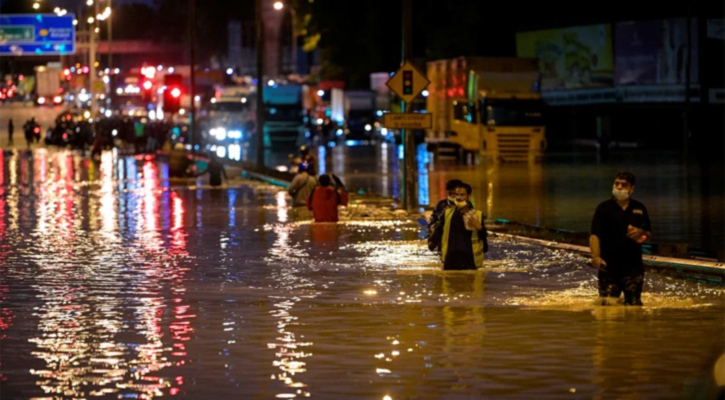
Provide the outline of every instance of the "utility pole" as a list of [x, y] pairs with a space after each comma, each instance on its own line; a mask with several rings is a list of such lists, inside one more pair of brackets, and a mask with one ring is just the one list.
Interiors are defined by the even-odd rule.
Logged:
[[196, 79], [195, 75], [196, 55], [196, 0], [189, 0], [189, 17], [188, 22], [190, 53], [190, 88], [189, 92], [190, 98], [189, 125], [189, 131], [190, 143], [192, 147], [192, 154], [195, 154], [196, 150], [195, 141], [196, 110], [195, 99]]
[[256, 38], [256, 53], [257, 75], [257, 97], [256, 120], [257, 160], [257, 167], [260, 171], [265, 167], [264, 156], [265, 147], [264, 142], [264, 104], [263, 100], [264, 80], [264, 31], [262, 13], [262, 0], [256, 0], [255, 20]]
[[691, 103], [690, 101], [691, 81], [691, 57], [692, 53], [691, 49], [692, 43], [692, 10], [691, 6], [688, 6], [686, 30], [686, 37], [687, 49], [685, 65], [685, 108], [683, 114], [683, 157], [686, 162], [689, 156], [690, 116]]
[[[402, 129], [401, 134], [404, 148], [403, 189], [403, 205], [406, 210], [413, 210], [418, 207], [418, 202], [416, 188], [417, 179], [415, 139], [413, 132]], [[402, 38], [403, 44], [402, 51], [401, 64], [406, 62], [407, 58], [412, 56], [412, 0], [403, 0], [403, 25]], [[405, 113], [407, 111], [405, 101], [401, 101], [401, 112]]]
[[108, 6], [111, 11], [108, 17], [108, 35], [107, 39], [108, 43], [108, 67], [111, 74], [113, 74], [113, 54], [112, 50], [113, 32], [113, 19], [112, 0], [108, 0]]
[[291, 28], [292, 32], [291, 55], [291, 60], [292, 66], [291, 70], [292, 74], [297, 74], [297, 37], [296, 32], [297, 18], [297, 14], [294, 8], [290, 2], [289, 7], [291, 15]]
[[90, 46], [89, 53], [89, 81], [90, 87], [91, 109], [90, 108], [92, 118], [96, 118], [97, 109], [96, 94], [97, 72], [96, 68], [97, 52], [96, 30], [98, 26], [98, 21], [99, 9], [98, 0], [94, 0], [94, 12], [92, 15], [93, 23], [89, 25]]

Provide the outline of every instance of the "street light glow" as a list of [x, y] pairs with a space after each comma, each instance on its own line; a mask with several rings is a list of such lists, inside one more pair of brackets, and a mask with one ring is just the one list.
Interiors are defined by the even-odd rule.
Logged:
[[89, 24], [93, 24], [95, 22], [95, 18], [93, 17], [89, 17], [87, 21]]
[[38, 3], [34, 3], [33, 6], [34, 9], [36, 10], [40, 8], [40, 4]]
[[276, 1], [273, 6], [274, 6], [274, 9], [278, 11], [283, 9], [284, 7], [284, 3], [280, 1]]

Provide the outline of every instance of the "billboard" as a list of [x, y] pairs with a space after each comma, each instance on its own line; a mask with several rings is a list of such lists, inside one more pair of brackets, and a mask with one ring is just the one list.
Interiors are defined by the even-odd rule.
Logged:
[[533, 57], [539, 59], [539, 68], [542, 78], [542, 90], [546, 91], [567, 89], [611, 87], [614, 81], [614, 67], [613, 63], [611, 25], [607, 24], [594, 25], [518, 33], [516, 37], [518, 57]]
[[[616, 85], [620, 86], [637, 85], [684, 85], [686, 81], [687, 57], [687, 18], [682, 18], [671, 19], [617, 23], [615, 31], [615, 45]], [[692, 84], [698, 84], [698, 23], [697, 19], [691, 19], [691, 37], [692, 49], [690, 55], [690, 78]]]
[[70, 14], [63, 16], [57, 16], [53, 14], [8, 14], [0, 16], [0, 55], [11, 55], [18, 56], [29, 55], [33, 56], [44, 55], [66, 55], [75, 53], [75, 35], [74, 16]]

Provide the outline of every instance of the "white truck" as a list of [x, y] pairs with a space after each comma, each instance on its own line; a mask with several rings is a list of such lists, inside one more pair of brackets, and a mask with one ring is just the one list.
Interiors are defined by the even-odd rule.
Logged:
[[41, 106], [46, 105], [59, 105], [63, 103], [63, 97], [61, 91], [60, 81], [61, 71], [59, 68], [55, 68], [43, 66], [39, 66], [35, 68], [36, 74], [36, 104]]

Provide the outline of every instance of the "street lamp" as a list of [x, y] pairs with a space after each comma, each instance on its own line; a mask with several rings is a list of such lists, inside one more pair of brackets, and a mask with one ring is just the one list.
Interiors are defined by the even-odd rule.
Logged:
[[[296, 15], [296, 11], [291, 5], [287, 8], [290, 10], [291, 18], [291, 29], [292, 33], [291, 48], [291, 53], [292, 73], [295, 74], [297, 73], [297, 48], [296, 25], [296, 21], [297, 17]], [[277, 1], [273, 4], [274, 10], [281, 11], [284, 7], [284, 3], [281, 1]]]

